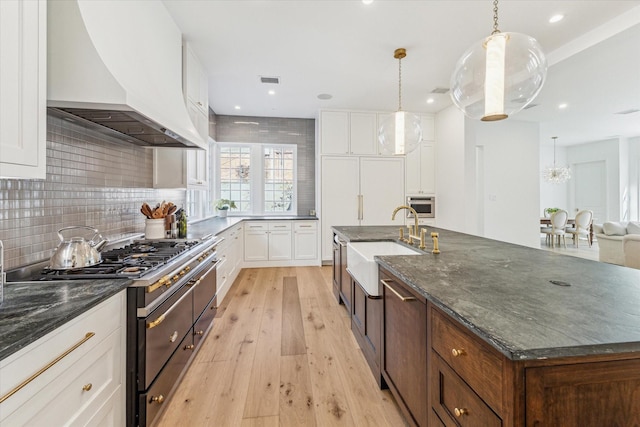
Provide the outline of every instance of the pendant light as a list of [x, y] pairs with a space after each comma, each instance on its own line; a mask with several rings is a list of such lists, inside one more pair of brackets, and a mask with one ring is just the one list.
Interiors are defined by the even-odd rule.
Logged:
[[484, 121], [495, 121], [505, 119], [521, 110], [535, 99], [542, 87], [547, 74], [547, 62], [541, 47], [534, 38], [520, 33], [502, 32], [498, 29], [498, 0], [493, 0], [493, 30], [490, 36], [477, 42], [468, 49], [457, 62], [450, 81], [451, 97], [454, 103], [467, 117]]
[[399, 48], [394, 51], [394, 58], [398, 59], [399, 67], [399, 86], [398, 84], [399, 102], [398, 111], [383, 121], [379, 130], [378, 137], [382, 154], [403, 155], [412, 151], [419, 146], [422, 136], [422, 131], [419, 117], [413, 114], [402, 111], [402, 73], [401, 62], [402, 58], [406, 57], [406, 49]]
[[567, 167], [556, 167], [556, 141], [558, 137], [552, 137], [554, 146], [554, 155], [553, 166], [548, 166], [544, 169], [543, 174], [543, 178], [548, 182], [556, 184], [564, 183], [571, 178], [571, 170]]

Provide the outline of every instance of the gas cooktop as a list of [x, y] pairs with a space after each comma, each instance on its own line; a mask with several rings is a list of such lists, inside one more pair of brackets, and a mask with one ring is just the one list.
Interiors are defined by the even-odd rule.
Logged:
[[96, 265], [76, 269], [62, 270], [56, 270], [46, 267], [32, 276], [31, 280], [51, 280], [74, 279], [103, 278], [138, 278], [164, 265], [199, 244], [201, 241], [193, 240], [189, 241], [179, 240], [162, 241], [158, 240], [140, 240], [121, 248], [105, 251], [101, 253], [102, 262]]

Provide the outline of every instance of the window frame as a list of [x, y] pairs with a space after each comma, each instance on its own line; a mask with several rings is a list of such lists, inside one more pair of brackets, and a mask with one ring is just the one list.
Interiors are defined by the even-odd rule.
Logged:
[[[293, 216], [297, 215], [297, 191], [298, 187], [297, 178], [297, 174], [298, 156], [296, 144], [272, 143], [240, 143], [216, 142], [214, 151], [215, 155], [215, 169], [212, 174], [214, 200], [221, 199], [221, 181], [220, 176], [221, 166], [220, 162], [221, 160], [220, 149], [226, 147], [231, 147], [235, 148], [244, 147], [250, 148], [250, 153], [251, 169], [249, 178], [251, 207], [250, 211], [229, 210], [228, 215], [233, 216]], [[265, 163], [264, 161], [266, 148], [286, 150], [291, 150], [293, 154], [292, 179], [292, 197], [290, 210], [284, 211], [267, 212], [265, 209]]]

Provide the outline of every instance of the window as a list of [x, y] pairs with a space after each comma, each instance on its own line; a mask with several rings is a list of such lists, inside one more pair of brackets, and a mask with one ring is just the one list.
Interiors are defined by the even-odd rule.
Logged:
[[296, 166], [297, 146], [287, 144], [283, 145], [261, 144], [239, 144], [218, 144], [217, 151], [217, 176], [215, 192], [216, 198], [229, 199], [236, 203], [237, 209], [229, 212], [232, 214], [251, 214], [255, 215], [286, 214], [295, 215], [297, 211], [296, 204]]

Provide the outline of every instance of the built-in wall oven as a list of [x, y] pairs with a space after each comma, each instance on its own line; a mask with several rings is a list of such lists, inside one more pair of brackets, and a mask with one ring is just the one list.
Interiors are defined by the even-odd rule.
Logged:
[[[435, 196], [407, 196], [407, 205], [413, 208], [417, 213], [419, 218], [435, 218]], [[407, 218], [413, 218], [413, 213], [407, 209]]]

